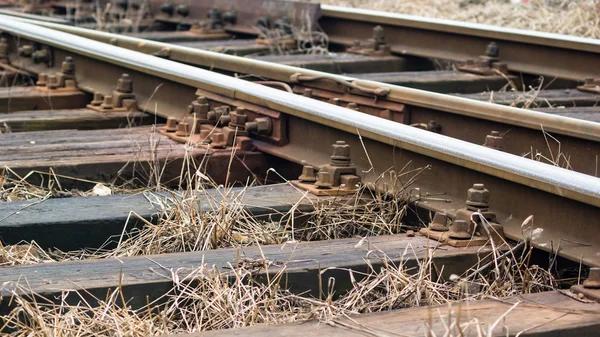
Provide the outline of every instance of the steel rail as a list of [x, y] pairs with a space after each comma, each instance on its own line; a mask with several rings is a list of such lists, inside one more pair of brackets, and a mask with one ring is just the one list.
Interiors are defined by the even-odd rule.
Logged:
[[[329, 157], [327, 144], [337, 138], [353, 142], [354, 149], [360, 149], [359, 135], [364, 141], [365, 150], [374, 151], [369, 155], [377, 167], [395, 167], [399, 169], [393, 151], [402, 152], [403, 161], [434, 166], [433, 173], [418, 183], [432, 187], [429, 191], [449, 190], [448, 198], [453, 198], [454, 202], [440, 207], [434, 204], [420, 203], [421, 207], [452, 211], [465, 206], [460, 200], [468, 185], [483, 180], [492, 185], [498, 195], [497, 208], [503, 215], [505, 230], [510, 238], [520, 239], [520, 221], [533, 212], [552, 240], [567, 237], [589, 242], [596, 228], [582, 221], [600, 216], [600, 179], [505, 153], [368, 115], [315, 100], [184, 64], [155, 57], [1, 16], [0, 29], [13, 35], [48, 45], [71, 54], [76, 62], [86, 57], [102, 63], [94, 63], [96, 67], [115, 65], [124, 70], [160, 78], [145, 86], [136, 86], [136, 96], [140, 88], [153, 95], [155, 85], [171, 81], [191, 87], [204, 89], [230, 98], [265, 106], [290, 116], [290, 144], [284, 146], [256, 143], [259, 149], [281, 157], [299, 162], [303, 159], [312, 164], [323, 164]], [[585, 264], [600, 265], [600, 261], [595, 254], [599, 243], [593, 242], [584, 246], [561, 250], [560, 254], [572, 259], [582, 258]], [[163, 101], [142, 106], [149, 111], [154, 111], [152, 107], [164, 105], [164, 100], [182, 100], [179, 96], [168, 95]], [[365, 177], [365, 182], [380, 181], [380, 176]], [[530, 199], [520, 201], [515, 193]], [[548, 249], [548, 245], [540, 242], [539, 247]], [[359, 166], [368, 170], [363, 161]]]
[[543, 130], [558, 134], [596, 141], [600, 141], [600, 124], [592, 122], [548, 114], [540, 112], [477, 101], [426, 91], [365, 80], [360, 80], [347, 76], [338, 75], [246, 58], [148, 40], [75, 27], [22, 19], [26, 22], [69, 33], [148, 54], [167, 52], [170, 60], [206, 67], [212, 69], [220, 69], [234, 72], [264, 76], [278, 81], [287, 82], [293, 74], [299, 74], [329, 78], [340, 81], [350, 81], [355, 84], [371, 88], [385, 87], [390, 89], [388, 99], [398, 102], [460, 115], [523, 127], [535, 130]]
[[422, 17], [362, 9], [323, 5], [321, 9], [322, 17], [319, 23], [332, 42], [350, 45], [354, 39], [370, 38], [370, 29], [375, 25], [383, 25], [387, 42], [391, 44], [392, 52], [402, 55], [409, 55], [438, 58], [455, 61], [463, 61], [483, 54], [488, 43], [495, 40], [500, 49], [500, 59], [507, 64], [510, 71], [542, 75], [580, 81], [587, 77], [600, 77], [600, 71], [594, 65], [600, 51], [600, 41], [593, 39], [480, 24]]
[[332, 105], [202, 69], [105, 44], [54, 30], [48, 29], [0, 16], [4, 19], [0, 23], [0, 29], [11, 34], [111, 63], [196, 87], [213, 91], [228, 97], [246, 100], [355, 134], [359, 132], [362, 136], [395, 146], [400, 145], [404, 148], [472, 169], [479, 169], [483, 172], [517, 182], [532, 185], [539, 189], [596, 206], [600, 206], [600, 179], [549, 165], [541, 164], [534, 161], [422, 130]]

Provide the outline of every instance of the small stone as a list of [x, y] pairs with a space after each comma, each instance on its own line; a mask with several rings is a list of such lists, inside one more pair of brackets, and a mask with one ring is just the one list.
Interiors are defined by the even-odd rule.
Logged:
[[415, 236], [415, 232], [412, 230], [407, 230], [406, 234], [408, 238], [409, 237], [413, 237]]
[[111, 189], [103, 184], [97, 183], [92, 190], [92, 195], [97, 196], [104, 196], [111, 195], [112, 193]]
[[584, 298], [584, 294], [582, 293], [578, 293], [577, 296], [579, 299], [583, 299]]

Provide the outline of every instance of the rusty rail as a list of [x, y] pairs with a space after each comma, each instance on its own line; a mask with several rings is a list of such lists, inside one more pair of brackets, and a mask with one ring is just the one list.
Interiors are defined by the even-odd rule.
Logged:
[[[375, 92], [386, 92], [385, 100], [406, 105], [409, 124], [428, 122], [429, 118], [437, 120], [438, 124], [449, 126], [441, 130], [444, 134], [476, 144], [483, 144], [487, 133], [493, 130], [503, 130], [511, 134], [513, 147], [504, 150], [520, 156], [531, 148], [548, 150], [548, 145], [544, 132], [549, 132], [560, 142], [562, 151], [572, 156], [571, 165], [574, 170], [592, 175], [596, 175], [597, 155], [600, 150], [600, 124], [533, 111], [494, 104], [398, 86], [383, 84], [377, 82], [353, 79], [352, 77], [336, 75], [267, 62], [206, 51], [136, 38], [61, 25], [23, 20], [43, 26], [71, 33], [148, 54], [159, 53], [170, 60], [238, 73], [251, 74], [290, 84], [299, 75], [320, 80], [306, 83], [318, 89], [331, 87], [331, 83], [347, 83], [346, 87], [356, 87]], [[470, 126], [469, 130], [465, 132], [465, 125]], [[420, 114], [427, 117], [418, 118]], [[365, 91], [357, 90], [358, 94]]]
[[594, 66], [600, 49], [600, 42], [594, 39], [523, 30], [480, 24], [438, 19], [361, 9], [321, 5], [322, 15], [320, 25], [330, 38], [331, 42], [350, 46], [354, 40], [370, 38], [372, 28], [376, 25], [382, 25], [386, 33], [386, 40], [391, 46], [392, 52], [397, 54], [436, 58], [455, 61], [464, 61], [475, 58], [482, 54], [489, 42], [495, 41], [500, 49], [500, 59], [508, 65], [508, 69], [512, 71], [580, 81], [587, 77], [599, 77], [600, 73]]
[[[258, 149], [284, 159], [316, 165], [328, 163], [330, 154], [324, 145], [341, 139], [352, 146], [360, 159], [355, 159], [356, 165], [364, 174], [363, 182], [381, 189], [389, 188], [389, 180], [386, 174], [375, 174], [393, 169], [399, 172], [406, 167], [419, 167], [428, 171], [411, 185], [421, 191], [415, 197], [419, 208], [431, 211], [443, 211], [452, 216], [465, 205], [466, 190], [475, 183], [482, 182], [492, 191], [493, 199], [491, 209], [496, 212], [507, 236], [517, 240], [522, 237], [521, 224], [532, 213], [536, 218], [536, 227], [542, 228], [544, 235], [532, 242], [542, 249], [551, 250], [549, 243], [565, 239], [578, 243], [563, 247], [559, 254], [589, 265], [600, 265], [600, 260], [595, 253], [600, 245], [593, 239], [596, 228], [588, 220], [600, 216], [600, 180], [578, 173], [551, 166], [397, 123], [391, 123], [382, 119], [308, 98], [179, 63], [128, 50], [4, 17], [0, 25], [3, 31], [21, 38], [21, 42], [29, 40], [51, 47], [56, 58], [72, 55], [74, 64], [80, 64], [77, 81], [81, 88], [112, 88], [114, 79], [107, 75], [119, 73], [126, 70], [137, 84], [135, 91], [142, 108], [163, 116], [180, 115], [189, 101], [194, 100], [197, 87], [217, 98], [222, 97], [238, 102], [266, 107], [289, 116], [289, 143], [275, 144], [258, 139], [253, 141]], [[443, 191], [446, 195], [442, 201], [421, 199], [422, 193]], [[35, 72], [53, 70], [45, 65], [22, 63], [23, 68]], [[104, 77], [97, 74], [100, 68]], [[17, 56], [15, 66], [21, 60]]]

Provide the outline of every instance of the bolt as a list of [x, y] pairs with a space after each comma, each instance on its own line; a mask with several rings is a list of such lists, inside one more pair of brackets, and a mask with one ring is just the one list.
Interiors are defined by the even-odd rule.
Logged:
[[269, 22], [268, 18], [262, 17], [262, 16], [256, 19], [256, 25], [260, 27], [269, 28], [270, 23]]
[[34, 63], [38, 63], [45, 62], [47, 61], [49, 56], [48, 54], [48, 50], [46, 49], [41, 49], [36, 51], [35, 51], [30, 55], [32, 55], [32, 59]]
[[58, 86], [58, 81], [55, 75], [48, 75], [47, 82], [47, 88], [50, 89], [56, 89]]
[[102, 108], [105, 109], [111, 109], [113, 108], [112, 101], [112, 95], [105, 95], [104, 98], [103, 102], [101, 105]]
[[99, 92], [94, 92], [93, 99], [90, 103], [90, 105], [96, 106], [100, 106], [103, 102], [103, 95]]
[[348, 102], [347, 108], [353, 110], [358, 111], [359, 109], [358, 105], [355, 103], [354, 102], [350, 102], [349, 104]]
[[221, 11], [217, 8], [212, 8], [208, 13], [208, 17], [210, 20], [210, 28], [213, 29], [219, 28], [223, 26], [223, 21]]
[[199, 96], [196, 101], [192, 102], [190, 112], [196, 113], [198, 118], [202, 120], [204, 120], [208, 119], [209, 106], [208, 102], [204, 96]]
[[202, 143], [210, 143], [211, 141], [210, 137], [211, 135], [210, 131], [208, 130], [202, 130], [201, 128], [199, 135]]
[[343, 185], [344, 189], [352, 191], [357, 189], [357, 187], [360, 183], [361, 182], [360, 177], [350, 174], [341, 175], [340, 184]]
[[174, 5], [171, 3], [165, 3], [160, 6], [161, 13], [162, 12], [170, 16], [172, 16], [174, 12]]
[[316, 187], [320, 189], [329, 189], [332, 187], [331, 176], [329, 172], [324, 171], [320, 171], [318, 174], [318, 178], [316, 183], [315, 184]]
[[466, 200], [467, 209], [474, 211], [481, 210], [487, 210], [489, 207], [489, 202], [490, 194], [489, 192], [482, 183], [477, 183], [472, 185], [474, 186], [468, 190], [467, 201]]
[[219, 119], [219, 124], [223, 126], [228, 126], [231, 120], [231, 115], [229, 114], [223, 114], [225, 115], [221, 115], [221, 117]]
[[244, 125], [245, 130], [246, 130], [251, 133], [258, 134], [264, 134], [269, 135], [272, 131], [272, 126], [271, 119], [267, 117], [258, 117], [260, 118], [256, 118], [253, 122], [246, 122]]
[[132, 93], [133, 91], [132, 81], [130, 75], [124, 72], [118, 80], [117, 85], [117, 91], [123, 93]]
[[177, 136], [186, 137], [190, 135], [190, 127], [189, 123], [185, 122], [180, 122], [177, 126], [177, 128], [175, 134]]
[[432, 221], [429, 225], [428, 229], [435, 231], [448, 231], [449, 229], [447, 225], [447, 214], [445, 213], [436, 212]]
[[426, 129], [433, 132], [438, 133], [441, 131], [442, 126], [439, 124], [434, 120], [430, 120], [427, 124]]
[[226, 146], [226, 142], [224, 134], [220, 132], [216, 132], [212, 134], [210, 138], [211, 140], [211, 147], [216, 148], [225, 148]]
[[330, 158], [330, 165], [337, 167], [346, 167], [350, 166], [351, 162], [350, 151], [350, 145], [346, 144], [345, 141], [336, 141], [336, 143], [332, 145], [332, 154]]
[[469, 233], [469, 226], [467, 222], [463, 220], [455, 220], [449, 230], [448, 235], [450, 238], [463, 240], [465, 239], [469, 239], [473, 236]]
[[596, 86], [595, 79], [592, 77], [588, 77], [584, 79], [584, 86]]
[[183, 17], [187, 17], [190, 13], [189, 7], [186, 5], [181, 4], [176, 7], [175, 12], [179, 15]]
[[590, 268], [588, 278], [583, 282], [583, 286], [586, 288], [599, 289], [600, 287], [600, 268]]
[[380, 26], [378, 25], [373, 28], [373, 33], [372, 37], [375, 41], [376, 43], [381, 44], [385, 43], [384, 29]]
[[38, 75], [38, 79], [36, 83], [36, 86], [46, 86], [48, 82], [48, 75], [45, 73], [41, 73]]
[[484, 144], [484, 146], [495, 149], [499, 149], [498, 150], [502, 148], [503, 138], [498, 131], [491, 131], [491, 132], [488, 136], [487, 134]]
[[27, 57], [31, 57], [33, 52], [33, 47], [30, 45], [24, 45], [18, 49], [19, 53], [20, 56]]
[[227, 23], [234, 24], [236, 23], [237, 19], [237, 12], [233, 9], [229, 11], [227, 11], [224, 13], [223, 14], [223, 21]]
[[248, 120], [248, 115], [247, 117], [246, 109], [239, 106], [236, 110], [231, 113], [231, 119], [230, 126], [234, 127], [243, 128], [245, 124]]
[[298, 179], [302, 182], [314, 183], [317, 179], [315, 175], [315, 170], [313, 166], [308, 165], [304, 165], [303, 168], [302, 173], [299, 177]]
[[167, 120], [165, 127], [162, 129], [168, 132], [176, 132], [177, 130], [177, 125], [178, 121], [176, 118], [172, 117], [168, 117]]
[[341, 106], [341, 100], [338, 98], [332, 98], [331, 100], [330, 98], [330, 103], [338, 106]]
[[75, 66], [73, 62], [73, 60], [71, 56], [67, 56], [63, 62], [62, 63], [61, 67], [61, 71], [63, 74], [70, 75], [74, 75], [75, 73]]
[[313, 93], [313, 90], [309, 88], [305, 88], [303, 94], [303, 96], [308, 97], [312, 97]]
[[499, 49], [498, 45], [494, 42], [490, 42], [487, 46], [486, 48], [485, 55], [489, 57], [496, 58], [500, 57], [499, 56]]

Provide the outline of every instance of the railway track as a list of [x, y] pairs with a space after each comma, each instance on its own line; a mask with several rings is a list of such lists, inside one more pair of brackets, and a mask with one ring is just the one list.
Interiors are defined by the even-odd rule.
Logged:
[[[36, 300], [46, 309], [82, 303], [89, 310], [112, 303], [134, 310], [162, 310], [160, 303], [172, 303], [172, 295], [193, 284], [214, 284], [224, 277], [237, 286], [242, 278], [281, 287], [329, 306], [358, 291], [357, 282], [368, 282], [377, 272], [397, 265], [396, 275], [418, 275], [428, 268], [432, 280], [463, 278], [456, 283], [458, 299], [470, 297], [460, 289], [479, 282], [479, 272], [505, 282], [498, 266], [530, 245], [547, 269], [563, 271], [572, 266], [598, 267], [595, 218], [599, 215], [600, 183], [596, 177], [599, 125], [591, 121], [484, 102], [293, 66], [226, 55], [183, 46], [44, 22], [1, 17], [6, 85], [0, 92], [3, 132], [0, 136], [0, 162], [10, 183], [46, 187], [43, 198], [17, 201], [16, 189], [4, 191], [0, 227], [4, 254], [0, 276], [3, 286], [0, 307], [7, 332], [20, 330], [14, 314], [25, 302]], [[554, 335], [563, 332], [582, 335], [596, 330], [597, 303], [597, 289], [578, 285], [571, 291], [552, 291], [454, 306], [468, 315], [486, 310], [470, 333], [485, 326], [489, 334]], [[427, 318], [426, 312], [446, 310], [448, 306], [405, 309], [330, 321], [329, 325], [256, 326], [241, 330], [221, 330], [213, 334], [258, 333], [316, 334], [357, 333], [381, 334], [405, 326], [407, 317]], [[366, 14], [323, 7], [321, 19], [346, 21], [364, 29], [331, 31], [320, 21], [331, 41], [343, 46], [350, 36], [371, 33], [373, 24], [386, 24], [385, 32], [405, 24], [392, 16], [376, 20]], [[558, 63], [524, 65], [512, 52], [505, 60], [511, 77], [517, 72], [560, 77], [567, 86], [588, 68], [560, 68]], [[143, 195], [129, 190], [117, 195], [60, 199], [69, 188], [90, 189], [119, 186], [143, 187]], [[142, 235], [177, 221], [209, 230], [153, 241]], [[411, 323], [415, 334], [447, 332], [443, 322], [463, 322], [442, 314]], [[415, 51], [401, 52], [389, 38], [391, 54], [383, 64], [410, 64], [397, 54], [459, 60]], [[492, 35], [502, 49], [505, 45], [500, 32], [460, 31], [464, 36], [473, 35], [482, 42]], [[362, 60], [347, 67], [380, 67], [380, 60]], [[240, 24], [225, 33], [250, 34], [240, 13]], [[275, 239], [259, 238], [257, 232], [275, 226]], [[451, 88], [456, 72], [442, 86], [435, 75], [428, 85]], [[540, 35], [529, 44], [552, 44], [550, 37]], [[466, 82], [492, 83], [499, 80], [473, 76]], [[18, 252], [30, 259], [9, 260], [8, 250]], [[594, 52], [572, 41], [571, 50]], [[345, 228], [332, 236], [326, 235], [343, 222]], [[176, 24], [180, 25], [195, 15], [193, 9]], [[466, 54], [479, 52], [477, 48], [458, 48]], [[435, 31], [434, 21], [419, 29]], [[503, 327], [493, 323], [500, 317], [506, 319]], [[386, 321], [385, 326], [372, 326], [375, 320]], [[593, 282], [597, 269], [593, 269], [587, 285]], [[347, 23], [328, 23], [339, 28]], [[173, 24], [173, 17], [160, 21]]]

